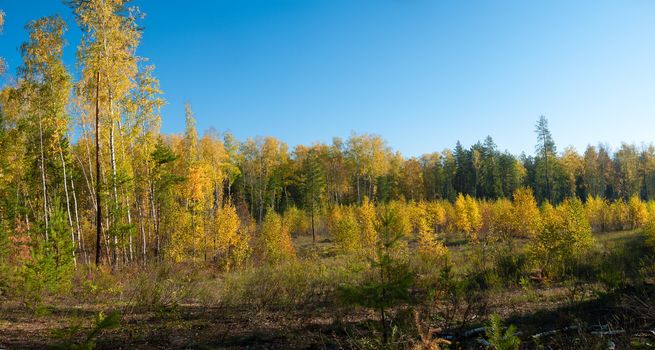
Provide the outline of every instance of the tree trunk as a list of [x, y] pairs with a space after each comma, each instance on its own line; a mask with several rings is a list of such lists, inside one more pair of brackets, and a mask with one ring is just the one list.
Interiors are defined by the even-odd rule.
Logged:
[[81, 233], [81, 229], [80, 225], [79, 220], [78, 208], [74, 183], [73, 179], [71, 177], [71, 188], [73, 196], [74, 209], [77, 234], [78, 246], [84, 257], [84, 262], [88, 264], [89, 262], [88, 257], [85, 246], [83, 237]]
[[43, 199], [43, 213], [45, 228], [45, 237], [46, 243], [49, 239], [49, 231], [48, 233], [49, 225], [48, 209], [47, 192], [46, 182], [45, 167], [45, 161], [43, 141], [43, 134], [42, 121], [40, 116], [39, 119], [39, 128], [40, 150], [40, 165], [42, 185]]
[[361, 205], [361, 200], [360, 183], [360, 178], [358, 174], [357, 179], [357, 204], [360, 205]]
[[99, 127], [99, 96], [100, 74], [98, 71], [96, 74], [96, 95], [95, 118], [96, 163], [96, 236], [96, 250], [95, 263], [97, 267], [100, 263], [101, 257], [101, 247], [102, 223], [101, 190], [100, 186], [101, 182], [100, 163], [100, 150]]
[[[59, 152], [62, 164], [64, 186], [66, 202], [66, 206], [68, 217], [68, 221], [71, 232], [71, 237], [73, 245], [73, 254], [72, 252], [73, 257], [74, 265], [77, 266], [77, 260], [75, 252], [75, 233], [73, 225], [71, 212], [70, 207], [70, 202], [68, 189], [67, 178], [66, 165], [65, 161], [61, 147], [59, 147]], [[78, 244], [79, 246], [79, 241]]]
[[[116, 227], [118, 223], [118, 217], [117, 217], [119, 205], [118, 203], [117, 184], [117, 178], [116, 161], [115, 154], [114, 131], [114, 123], [112, 119], [110, 122], [110, 132], [109, 139], [110, 155], [111, 175], [113, 204], [113, 208], [109, 212], [111, 219], [111, 224], [113, 227], [112, 231], [114, 232], [113, 236], [114, 244], [113, 255], [113, 259], [114, 263], [119, 262], [116, 256], [116, 252], [118, 247], [118, 234], [116, 231]], [[110, 117], [113, 118], [113, 114], [110, 110]], [[110, 100], [110, 107], [112, 103]]]
[[315, 232], [315, 208], [314, 195], [312, 194], [311, 212], [311, 216], [312, 234], [312, 243], [314, 243], [314, 245], [316, 241]]
[[[146, 248], [146, 238], [144, 224], [144, 217], [142, 208], [142, 204], [140, 198], [143, 198], [139, 196], [136, 197], [135, 204], [136, 206], [139, 223], [139, 229], [141, 233], [142, 238], [142, 242], [143, 260], [145, 266], [146, 258], [145, 254]], [[136, 247], [137, 251], [137, 255], [138, 253], [138, 243]]]
[[[150, 180], [150, 204], [151, 208], [150, 209], [153, 222], [153, 229], [155, 237], [156, 245], [155, 256], [158, 257], [159, 255], [159, 231], [158, 218], [155, 203], [155, 193], [154, 184]], [[143, 249], [144, 263], [146, 260], [146, 239], [143, 235]]]

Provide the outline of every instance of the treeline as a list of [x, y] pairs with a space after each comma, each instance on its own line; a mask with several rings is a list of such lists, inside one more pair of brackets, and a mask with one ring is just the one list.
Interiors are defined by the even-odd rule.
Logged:
[[[197, 131], [191, 106], [185, 106], [186, 129], [182, 135], [167, 135], [160, 133], [160, 108], [165, 104], [153, 66], [137, 54], [142, 32], [138, 22], [142, 15], [125, 0], [74, 0], [69, 3], [84, 37], [77, 47], [79, 79], [75, 80], [62, 61], [67, 25], [58, 15], [28, 22], [29, 39], [21, 47], [23, 61], [13, 82], [0, 92], [0, 231], [5, 248], [32, 254], [39, 251], [45, 256], [71, 256], [74, 263], [108, 262], [114, 265], [170, 260], [220, 261], [224, 266], [237, 265], [251, 253], [252, 239], [291, 255], [294, 249], [288, 236], [290, 221], [282, 221], [296, 211], [308, 225], [307, 232], [336, 232], [363, 219], [352, 218], [350, 212], [397, 203], [434, 202], [456, 206], [461, 197], [472, 202], [492, 200], [502, 203], [524, 186], [534, 193], [536, 203], [548, 202], [556, 204], [573, 197], [622, 207], [628, 199], [652, 200], [655, 193], [655, 148], [623, 144], [616, 152], [604, 146], [588, 147], [582, 155], [570, 147], [558, 154], [544, 116], [537, 121], [537, 146], [535, 154], [516, 156], [498, 149], [491, 137], [467, 149], [458, 143], [455, 148], [408, 159], [390, 148], [380, 136], [352, 134], [347, 140], [336, 138], [329, 144], [299, 145], [292, 149], [273, 136], [237, 141], [231, 133], [206, 132], [201, 136]], [[280, 253], [266, 247], [260, 255]], [[450, 228], [466, 231], [462, 225]], [[326, 217], [345, 217], [330, 221]]]

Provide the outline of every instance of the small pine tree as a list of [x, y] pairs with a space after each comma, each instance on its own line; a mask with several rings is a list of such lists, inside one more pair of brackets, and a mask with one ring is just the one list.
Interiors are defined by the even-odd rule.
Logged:
[[511, 325], [505, 330], [499, 316], [495, 314], [491, 316], [486, 332], [489, 342], [494, 350], [519, 350], [521, 343], [520, 338], [516, 335], [517, 329], [515, 325]]
[[410, 288], [413, 282], [413, 278], [406, 260], [399, 251], [399, 241], [405, 235], [401, 232], [396, 232], [393, 228], [399, 226], [400, 216], [387, 208], [382, 214], [378, 228], [379, 238], [376, 243], [375, 254], [369, 261], [370, 265], [370, 277], [360, 284], [343, 287], [341, 291], [343, 297], [346, 302], [359, 305], [379, 311], [384, 344], [388, 344], [389, 332], [387, 321], [387, 313], [389, 308], [401, 302], [410, 300]]
[[40, 238], [32, 241], [34, 245], [31, 251], [31, 256], [21, 268], [22, 284], [22, 293], [28, 306], [33, 307], [39, 305], [43, 293], [60, 293], [68, 291], [71, 287], [74, 264], [74, 249], [69, 227], [66, 220], [66, 214], [61, 206], [59, 198], [55, 197], [52, 202], [52, 211], [50, 216], [49, 235], [47, 240]]

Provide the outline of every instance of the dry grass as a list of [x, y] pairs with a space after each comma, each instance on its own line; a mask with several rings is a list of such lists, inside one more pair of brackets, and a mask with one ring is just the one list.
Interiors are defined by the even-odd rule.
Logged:
[[[121, 327], [107, 332], [98, 341], [98, 349], [115, 348], [118, 343], [124, 348], [160, 349], [179, 348], [264, 348], [268, 349], [366, 347], [362, 344], [377, 344], [360, 340], [374, 338], [377, 333], [375, 326], [376, 314], [370, 311], [341, 306], [333, 293], [339, 285], [357, 278], [358, 259], [340, 256], [335, 258], [332, 243], [323, 236], [314, 245], [309, 237], [301, 236], [295, 239], [300, 261], [274, 266], [251, 267], [241, 271], [224, 274], [203, 266], [158, 267], [147, 270], [133, 268], [117, 271], [84, 271], [77, 274], [72, 295], [46, 298], [44, 307], [38, 315], [14, 300], [0, 300], [0, 347], [41, 349], [58, 342], [52, 331], [78, 324], [84, 329], [88, 329], [95, 314], [100, 311], [119, 310], [122, 315]], [[487, 314], [494, 313], [515, 324], [526, 334], [568, 326], [576, 322], [607, 322], [615, 316], [596, 304], [608, 290], [599, 282], [583, 284], [581, 295], [572, 304], [570, 296], [571, 290], [566, 284], [553, 282], [548, 284], [530, 284], [489, 289], [485, 294], [486, 304], [485, 313], [471, 316], [470, 327], [483, 324]], [[400, 334], [400, 347], [432, 346], [430, 339], [447, 330], [436, 330], [430, 321], [418, 327], [414, 324], [405, 329], [399, 317], [399, 331], [410, 333]], [[597, 234], [597, 249], [604, 251], [618, 250], [640, 242], [640, 234], [634, 231]], [[462, 242], [458, 235], [450, 235], [446, 241], [451, 252], [451, 258], [460, 272], [471, 270], [475, 248]], [[643, 310], [651, 299], [636, 296], [622, 299], [625, 307]]]

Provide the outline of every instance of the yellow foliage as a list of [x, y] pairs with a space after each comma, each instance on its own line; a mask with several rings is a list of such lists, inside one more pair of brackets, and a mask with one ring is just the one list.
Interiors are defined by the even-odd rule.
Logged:
[[464, 195], [460, 193], [457, 197], [454, 204], [454, 227], [457, 231], [469, 234], [468, 233], [471, 231], [471, 225], [469, 221], [467, 207], [466, 199]]
[[614, 201], [610, 206], [610, 230], [624, 230], [630, 228], [630, 210], [626, 202], [622, 200]]
[[375, 206], [365, 197], [361, 206], [357, 210], [357, 219], [361, 236], [361, 243], [364, 248], [374, 248], [378, 238], [376, 230], [377, 220]]
[[424, 259], [440, 259], [448, 255], [448, 249], [441, 241], [437, 240], [433, 233], [425, 231], [421, 231], [418, 235], [419, 235], [418, 244], [418, 251]]
[[457, 197], [454, 205], [455, 213], [455, 226], [458, 231], [466, 234], [468, 239], [474, 242], [478, 240], [478, 233], [482, 226], [482, 218], [477, 201], [469, 195], [464, 195], [460, 193]]
[[340, 251], [345, 252], [352, 252], [356, 251], [361, 247], [360, 234], [356, 216], [352, 207], [336, 206], [331, 211], [330, 215], [329, 228], [330, 232], [334, 239]]
[[511, 239], [516, 227], [513, 203], [507, 199], [499, 199], [492, 204], [489, 216], [488, 229], [489, 233], [492, 234], [495, 239]]
[[418, 251], [422, 258], [430, 260], [440, 259], [446, 256], [448, 252], [447, 249], [442, 242], [436, 239], [433, 228], [435, 227], [432, 221], [434, 217], [429, 214], [427, 202], [420, 202], [413, 208], [414, 214], [414, 226], [417, 231], [418, 237]]
[[217, 258], [221, 264], [227, 271], [242, 266], [246, 260], [249, 254], [249, 240], [250, 238], [246, 229], [241, 229], [241, 223], [234, 205], [228, 203], [217, 213], [215, 218], [216, 226], [215, 246], [217, 253]]
[[628, 204], [629, 214], [630, 220], [629, 221], [630, 229], [634, 229], [638, 228], [647, 223], [649, 215], [646, 205], [641, 201], [637, 195], [633, 195], [629, 200]]
[[393, 220], [392, 224], [389, 228], [392, 232], [400, 234], [404, 236], [409, 236], [412, 230], [409, 213], [407, 205], [404, 201], [393, 201], [381, 207], [380, 206], [379, 211], [380, 216], [384, 212], [390, 211], [394, 214], [395, 220]]
[[411, 211], [411, 222], [413, 230], [417, 234], [418, 240], [418, 252], [423, 259], [432, 260], [442, 258], [447, 255], [448, 250], [441, 241], [437, 240], [434, 233], [435, 221], [435, 216], [430, 215], [429, 204], [425, 202], [420, 202], [409, 206], [409, 210]]
[[428, 204], [422, 200], [421, 202], [415, 203], [408, 205], [408, 211], [410, 215], [411, 233], [429, 232], [433, 232], [435, 226], [433, 222], [433, 218], [429, 215], [428, 208]]
[[593, 232], [602, 232], [606, 230], [608, 224], [609, 216], [609, 205], [607, 201], [603, 199], [598, 196], [595, 197], [589, 196], [586, 201], [585, 206], [585, 210]]
[[179, 210], [176, 219], [170, 223], [175, 225], [174, 227], [170, 227], [171, 236], [166, 251], [167, 256], [174, 262], [180, 262], [186, 259], [189, 254], [190, 256], [190, 250], [194, 244], [191, 225], [191, 213], [185, 210]]
[[187, 185], [185, 189], [186, 198], [192, 201], [193, 203], [201, 208], [204, 202], [205, 196], [211, 184], [210, 179], [208, 176], [208, 167], [200, 164], [196, 164], [190, 167], [187, 181]]
[[[443, 232], [447, 224], [446, 205], [442, 202], [435, 201], [426, 203], [427, 214], [430, 218], [429, 221], [434, 227], [434, 232]], [[445, 203], [448, 205], [450, 203]]]
[[445, 221], [444, 230], [447, 232], [454, 232], [458, 231], [457, 222], [457, 213], [456, 209], [454, 205], [447, 201], [442, 201], [440, 204], [444, 210], [445, 216]]
[[293, 206], [286, 210], [283, 214], [283, 219], [284, 225], [288, 227], [290, 234], [304, 234], [310, 231], [311, 228], [304, 211]]
[[513, 208], [512, 223], [513, 227], [512, 231], [515, 236], [527, 238], [535, 236], [541, 229], [541, 218], [540, 211], [531, 190], [527, 188], [520, 188], [515, 191], [513, 195]]
[[482, 226], [482, 217], [479, 208], [478, 203], [472, 196], [466, 195], [466, 209], [469, 223], [471, 231], [469, 233], [472, 240], [477, 240], [477, 235]]
[[280, 216], [272, 210], [268, 210], [261, 225], [261, 228], [259, 245], [262, 257], [269, 262], [275, 263], [288, 260], [295, 259], [295, 250], [287, 227], [284, 225]]
[[584, 207], [579, 199], [567, 199], [556, 208], [547, 203], [542, 208], [543, 222], [543, 228], [535, 238], [532, 247], [532, 251], [544, 272], [551, 274], [558, 274], [565, 273], [570, 261], [579, 258], [590, 249], [593, 244], [593, 237], [591, 233], [591, 227], [587, 219]]

